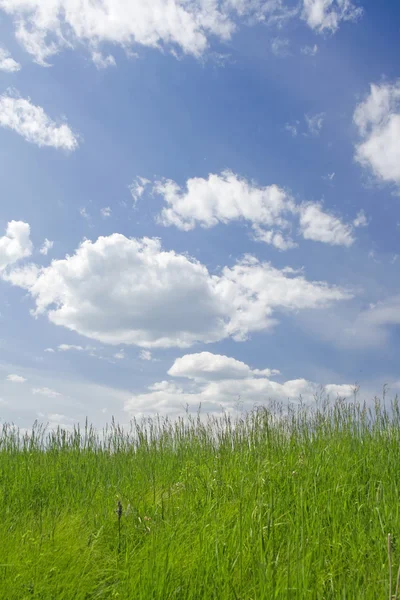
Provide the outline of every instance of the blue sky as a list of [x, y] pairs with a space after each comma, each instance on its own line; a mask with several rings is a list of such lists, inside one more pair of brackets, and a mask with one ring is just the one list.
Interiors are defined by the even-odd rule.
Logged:
[[123, 424], [132, 417], [158, 413], [176, 415], [187, 406], [211, 411], [233, 410], [239, 397], [246, 409], [266, 401], [302, 398], [311, 401], [321, 385], [330, 396], [350, 395], [353, 384], [360, 383], [362, 399], [371, 400], [387, 382], [393, 395], [400, 386], [398, 367], [400, 310], [399, 270], [400, 104], [400, 74], [398, 64], [400, 7], [394, 2], [336, 0], [264, 1], [219, 0], [97, 1], [88, 6], [80, 0], [0, 0], [0, 159], [1, 204], [0, 221], [0, 390], [2, 419], [28, 428], [35, 419], [68, 427], [87, 416], [98, 427], [114, 416]]

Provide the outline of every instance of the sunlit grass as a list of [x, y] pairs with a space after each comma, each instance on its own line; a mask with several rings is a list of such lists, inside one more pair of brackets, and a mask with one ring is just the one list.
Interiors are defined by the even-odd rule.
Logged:
[[389, 599], [389, 575], [387, 537], [391, 534], [391, 560], [393, 564], [393, 589], [400, 560], [400, 410], [396, 401], [387, 412], [377, 403], [372, 411], [355, 402], [339, 402], [312, 410], [300, 406], [286, 411], [259, 409], [242, 418], [187, 418], [172, 422], [161, 419], [132, 424], [130, 432], [124, 432], [114, 424], [100, 436], [92, 429], [49, 432], [38, 426], [26, 437], [7, 425], [0, 434], [0, 599], [137, 599], [150, 600], [185, 599], [251, 600], [292, 599]]

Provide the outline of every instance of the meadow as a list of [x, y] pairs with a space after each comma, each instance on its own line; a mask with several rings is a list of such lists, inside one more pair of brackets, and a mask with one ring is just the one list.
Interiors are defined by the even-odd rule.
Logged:
[[212, 417], [190, 416], [174, 421], [160, 418], [132, 423], [129, 431], [124, 431], [114, 422], [100, 434], [87, 424], [82, 429], [49, 431], [36, 423], [29, 436], [6, 424], [0, 433], [0, 600], [93, 600], [97, 599], [158, 600], [385, 599], [395, 595], [397, 572], [400, 562], [400, 408], [396, 399], [386, 410], [377, 400], [371, 409], [356, 401], [322, 402], [312, 408], [300, 405], [259, 407], [246, 415]]

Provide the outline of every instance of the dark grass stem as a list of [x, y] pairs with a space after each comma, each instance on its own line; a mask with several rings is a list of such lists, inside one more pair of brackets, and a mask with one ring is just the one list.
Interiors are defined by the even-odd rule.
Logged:
[[121, 549], [121, 521], [123, 513], [123, 509], [121, 501], [118, 501], [117, 509], [116, 511], [118, 519], [118, 554], [120, 553]]

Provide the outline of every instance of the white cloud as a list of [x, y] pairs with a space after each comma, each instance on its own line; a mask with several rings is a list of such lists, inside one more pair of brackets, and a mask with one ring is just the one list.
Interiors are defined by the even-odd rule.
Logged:
[[[307, 130], [307, 133], [303, 132], [303, 136], [317, 136], [320, 134], [325, 118], [325, 113], [321, 112], [322, 113], [310, 114], [305, 114], [304, 119]], [[296, 120], [293, 124], [287, 123], [285, 125], [285, 130], [289, 132], [293, 137], [297, 137], [299, 133], [300, 125], [300, 121]]]
[[43, 255], [47, 256], [48, 252], [53, 248], [54, 244], [54, 242], [49, 240], [46, 238], [39, 252]]
[[[154, 0], [147, 2], [140, 0], [93, 0], [89, 3], [85, 0], [0, 0], [0, 8], [14, 19], [17, 39], [39, 64], [49, 66], [48, 59], [62, 50], [75, 48], [82, 44], [87, 46], [96, 66], [100, 68], [115, 65], [112, 55], [104, 56], [100, 49], [102, 44], [120, 45], [130, 55], [138, 45], [170, 51], [175, 55], [179, 51], [199, 58], [208, 51], [213, 40], [229, 41], [241, 22], [250, 23], [262, 22], [280, 27], [282, 23], [299, 15], [299, 5], [281, 0]], [[304, 0], [303, 17], [311, 28], [321, 31], [337, 29], [339, 21], [356, 19], [361, 13], [349, 0]]]
[[195, 355], [186, 355], [176, 361], [169, 371], [170, 376], [185, 378], [194, 381], [187, 390], [170, 381], [164, 381], [151, 385], [145, 393], [135, 395], [125, 403], [125, 411], [141, 415], [152, 413], [170, 414], [182, 412], [187, 405], [190, 410], [197, 409], [201, 404], [203, 412], [218, 412], [222, 410], [233, 411], [240, 401], [242, 409], [250, 409], [257, 405], [267, 404], [270, 400], [275, 401], [299, 400], [301, 395], [303, 402], [312, 402], [316, 395], [323, 393], [334, 399], [338, 396], [351, 398], [354, 386], [348, 385], [329, 384], [323, 387], [304, 379], [293, 380], [282, 383], [271, 381], [269, 370], [253, 370], [246, 364], [226, 356], [214, 355], [209, 352]]
[[10, 72], [16, 72], [21, 69], [21, 65], [11, 57], [9, 52], [5, 48], [0, 47], [0, 71]]
[[138, 175], [129, 187], [131, 194], [135, 204], [143, 195], [145, 191], [147, 186], [151, 183], [151, 181]]
[[326, 30], [333, 32], [337, 30], [342, 21], [356, 21], [362, 16], [363, 12], [362, 8], [358, 6], [351, 0], [303, 0], [303, 18], [312, 29], [320, 33]]
[[27, 141], [35, 144], [40, 147], [45, 146], [72, 151], [78, 147], [78, 139], [66, 123], [58, 125], [48, 117], [41, 107], [33, 105], [29, 99], [23, 99], [8, 92], [0, 96], [0, 126], [14, 131], [20, 135]]
[[208, 352], [193, 354], [189, 354], [177, 359], [168, 372], [169, 376], [193, 379], [194, 381], [212, 380], [239, 379], [262, 376], [267, 377], [279, 374], [279, 371], [267, 369], [259, 370], [253, 370], [246, 364], [233, 358]]
[[288, 55], [289, 53], [289, 47], [290, 43], [288, 39], [281, 38], [277, 37], [272, 40], [271, 45], [271, 49], [274, 55], [280, 57], [284, 57]]
[[85, 350], [82, 346], [78, 345], [74, 345], [62, 344], [58, 346], [58, 350], [62, 352], [73, 351], [83, 351]]
[[[217, 0], [190, 2], [183, 0], [153, 0], [144, 4], [141, 0], [95, 0], [89, 3], [83, 0], [55, 0], [51, 2], [44, 2], [40, 0], [0, 0], [0, 8], [14, 17], [19, 40], [40, 64], [46, 64], [47, 59], [62, 48], [75, 47], [81, 42], [95, 47], [102, 43], [117, 44], [128, 50], [136, 44], [155, 48], [159, 47], [178, 48], [185, 53], [199, 57], [206, 51], [209, 43], [208, 36], [215, 36], [223, 40], [229, 40], [236, 27], [228, 12], [220, 9], [222, 3]], [[97, 48], [93, 53], [95, 62], [99, 61]]]
[[71, 418], [63, 414], [54, 413], [44, 414], [39, 412], [37, 416], [42, 420], [46, 422], [47, 429], [51, 431], [58, 428], [73, 432], [74, 428], [74, 420]]
[[361, 209], [357, 214], [357, 215], [353, 222], [353, 225], [358, 228], [359, 227], [366, 227], [368, 224], [368, 220], [366, 216], [365, 211]]
[[351, 225], [344, 224], [341, 220], [333, 215], [323, 211], [320, 204], [314, 203], [305, 203], [300, 208], [300, 228], [305, 239], [321, 242], [332, 245], [340, 245], [348, 247], [354, 243], [353, 228]]
[[[391, 334], [395, 333], [400, 324], [400, 295], [391, 295], [387, 294], [386, 299], [370, 304], [366, 307], [361, 303], [352, 303], [342, 307], [333, 307], [324, 311], [304, 311], [298, 317], [301, 327], [321, 339], [340, 348], [360, 350], [364, 351], [367, 348], [387, 348], [390, 343]], [[369, 257], [374, 260], [374, 253]]]
[[108, 218], [110, 217], [112, 212], [110, 207], [105, 207], [100, 210], [102, 218]]
[[282, 251], [294, 248], [298, 246], [289, 236], [283, 236], [281, 232], [277, 232], [273, 230], [265, 230], [257, 225], [253, 225], [254, 239], [257, 241], [263, 242], [273, 246], [277, 249]]
[[356, 159], [363, 167], [369, 167], [377, 178], [388, 183], [400, 184], [400, 80], [394, 84], [371, 85], [369, 96], [357, 106], [354, 115], [354, 122], [358, 129], [361, 141], [356, 147]]
[[141, 360], [150, 361], [152, 360], [152, 355], [150, 351], [148, 350], [141, 350], [139, 357]]
[[296, 311], [312, 307], [316, 308], [325, 306], [331, 302], [345, 299], [351, 296], [343, 289], [333, 288], [322, 282], [310, 282], [289, 267], [279, 270], [274, 268], [268, 263], [261, 263], [252, 256], [248, 256], [232, 268], [225, 267], [216, 285], [221, 301], [230, 305], [230, 321], [227, 325], [227, 331], [236, 340], [244, 340], [249, 332], [271, 328], [276, 322], [274, 314], [276, 310], [291, 311]]
[[301, 123], [298, 121], [296, 121], [295, 124], [291, 124], [287, 123], [285, 125], [285, 130], [289, 132], [292, 136], [293, 137], [297, 137], [298, 133], [298, 125]]
[[106, 57], [101, 54], [103, 53], [96, 51], [95, 50], [92, 54], [92, 59], [94, 63], [98, 69], [105, 69], [109, 67], [116, 66], [116, 62], [114, 57], [111, 55], [106, 56]]
[[47, 267], [38, 268], [29, 265], [24, 269], [16, 269], [8, 274], [7, 281], [28, 290], [36, 303], [35, 316], [46, 314], [52, 323], [63, 326], [84, 336], [110, 344], [132, 344], [145, 348], [168, 347], [188, 347], [197, 342], [211, 343], [229, 337], [242, 341], [251, 332], [271, 328], [276, 322], [275, 312], [324, 307], [333, 302], [350, 298], [351, 294], [345, 290], [322, 282], [311, 282], [289, 268], [279, 270], [248, 256], [231, 268], [225, 267], [219, 275], [210, 275], [206, 267], [192, 258], [170, 251], [163, 251], [158, 239], [129, 239], [119, 233], [106, 237], [101, 237], [95, 242], [86, 239], [72, 256], [67, 255], [64, 260], [55, 260]]
[[[25, 50], [34, 57], [35, 62], [44, 67], [52, 66], [47, 62], [47, 58], [59, 52], [61, 45], [47, 39], [47, 35], [46, 27], [42, 28], [34, 26], [31, 28], [26, 20], [19, 19], [15, 21], [15, 34], [18, 41]], [[0, 1], [0, 8], [5, 8]]]
[[30, 228], [29, 224], [19, 221], [10, 221], [7, 226], [6, 235], [0, 238], [0, 274], [9, 266], [26, 257], [28, 257], [32, 254], [33, 246], [30, 237]]
[[[55, 353], [56, 351], [60, 353], [73, 352], [83, 353], [88, 353], [90, 357], [100, 358], [98, 359], [110, 360], [107, 358], [105, 358], [96, 354], [97, 349], [93, 346], [89, 345], [84, 346], [73, 344], [59, 344], [56, 349], [50, 348], [46, 348], [43, 352], [51, 353]], [[28, 288], [30, 286], [24, 286]]]
[[318, 136], [322, 128], [325, 117], [325, 113], [319, 113], [314, 115], [305, 115], [305, 120], [310, 134], [314, 136]]
[[388, 298], [385, 300], [372, 305], [365, 311], [360, 314], [357, 320], [357, 327], [363, 326], [373, 328], [383, 329], [392, 326], [396, 326], [400, 325], [400, 295], [396, 295]]
[[301, 48], [301, 53], [308, 56], [314, 56], [317, 54], [318, 50], [318, 45], [316, 44], [313, 45], [315, 46], [305, 46]]
[[83, 207], [79, 209], [79, 212], [80, 216], [89, 221], [90, 220], [90, 216], [87, 211], [85, 207]]
[[187, 181], [186, 190], [182, 190], [173, 180], [166, 180], [155, 182], [154, 191], [163, 197], [168, 206], [162, 210], [159, 221], [165, 225], [174, 225], [186, 231], [194, 229], [197, 224], [207, 228], [215, 225], [241, 219], [264, 226], [287, 226], [287, 222], [284, 217], [285, 212], [292, 212], [294, 205], [293, 201], [287, 193], [276, 185], [261, 188], [239, 177], [228, 169], [220, 174], [210, 174], [208, 179], [200, 178], [192, 178]]
[[277, 24], [279, 27], [283, 22], [295, 17], [298, 13], [298, 6], [288, 6], [285, 0], [224, 0], [219, 4], [226, 9], [230, 9], [235, 10], [240, 17], [251, 16], [251, 22], [265, 22], [271, 24]]
[[123, 349], [113, 355], [114, 358], [118, 360], [124, 360], [126, 357], [124, 350]]
[[27, 381], [24, 377], [15, 374], [11, 374], [7, 376], [7, 381], [14, 383], [23, 383]]
[[11, 270], [2, 274], [2, 279], [16, 286], [26, 289], [28, 289], [35, 284], [40, 273], [41, 269], [40, 266], [30, 263], [19, 268], [15, 267]]
[[40, 388], [33, 388], [31, 392], [35, 395], [42, 395], [50, 398], [54, 398], [59, 397], [63, 395], [58, 392], [47, 387], [44, 387]]
[[207, 228], [222, 223], [226, 224], [236, 220], [243, 220], [251, 223], [254, 239], [272, 245], [280, 250], [286, 250], [297, 246], [289, 234], [294, 219], [300, 218], [300, 232], [305, 239], [331, 244], [349, 246], [354, 240], [351, 234], [352, 227], [343, 223], [337, 218], [323, 211], [320, 204], [312, 203], [297, 205], [287, 191], [275, 185], [260, 187], [239, 177], [230, 171], [225, 171], [220, 174], [209, 174], [208, 179], [200, 178], [188, 179], [185, 191], [172, 180], [156, 181], [153, 190], [164, 198], [166, 204], [158, 218], [159, 222], [166, 226], [173, 225], [183, 230], [188, 231], [199, 225]]

